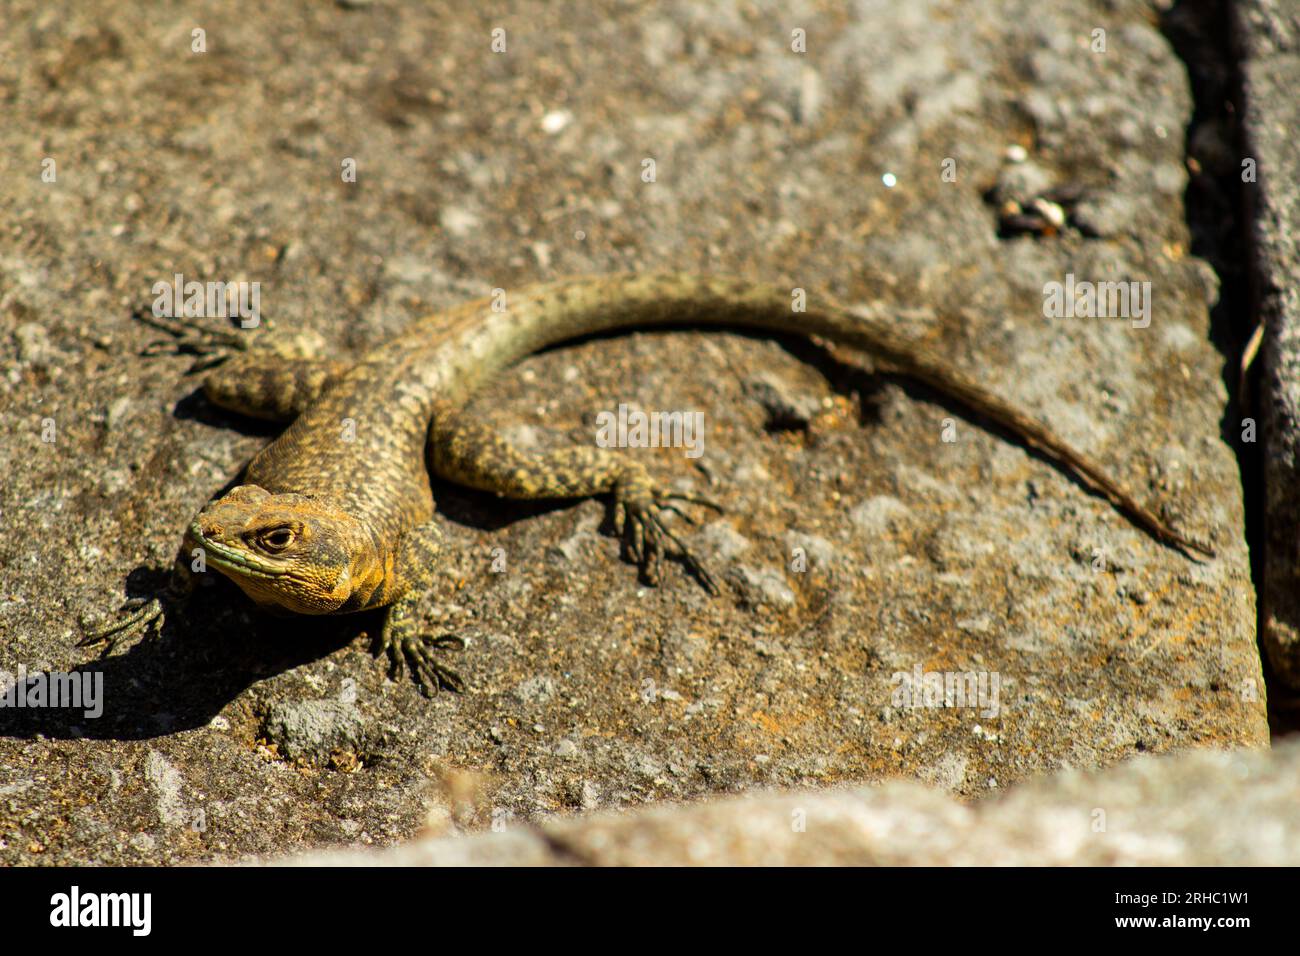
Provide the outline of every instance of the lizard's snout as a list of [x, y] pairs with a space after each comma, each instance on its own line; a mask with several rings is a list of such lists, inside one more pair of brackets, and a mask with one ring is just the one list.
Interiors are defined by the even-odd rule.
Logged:
[[224, 542], [229, 538], [232, 531], [237, 531], [243, 524], [243, 516], [233, 514], [218, 507], [211, 510], [200, 513], [194, 523], [194, 530], [203, 542]]
[[205, 539], [212, 540], [221, 538], [225, 530], [224, 523], [214, 514], [210, 511], [206, 511], [199, 514], [196, 522], [199, 533]]
[[200, 512], [195, 523], [198, 532], [204, 540], [225, 540], [229, 534], [239, 532], [272, 495], [257, 486], [243, 485], [233, 489], [225, 496], [212, 502]]

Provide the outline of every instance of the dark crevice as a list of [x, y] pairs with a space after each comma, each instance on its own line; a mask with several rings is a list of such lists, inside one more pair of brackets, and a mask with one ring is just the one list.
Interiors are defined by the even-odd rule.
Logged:
[[[1195, 105], [1184, 143], [1190, 180], [1184, 198], [1193, 254], [1210, 263], [1220, 279], [1219, 300], [1211, 311], [1211, 341], [1224, 357], [1223, 378], [1229, 397], [1220, 422], [1221, 437], [1237, 454], [1244, 496], [1245, 534], [1250, 554], [1251, 576], [1257, 597], [1263, 586], [1264, 496], [1261, 441], [1243, 442], [1243, 419], [1259, 421], [1257, 365], [1243, 381], [1239, 362], [1260, 313], [1252, 289], [1250, 213], [1241, 176], [1241, 160], [1247, 153], [1242, 125], [1242, 87], [1229, 0], [1182, 0], [1161, 16], [1160, 29], [1186, 67]], [[1261, 646], [1271, 732], [1275, 736], [1300, 730], [1295, 709], [1284, 705], [1293, 696], [1273, 675]], [[1260, 631], [1257, 599], [1257, 636]]]

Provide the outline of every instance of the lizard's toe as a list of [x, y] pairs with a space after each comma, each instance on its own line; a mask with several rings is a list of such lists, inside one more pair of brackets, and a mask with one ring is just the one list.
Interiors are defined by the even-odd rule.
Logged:
[[673, 504], [673, 500], [704, 505], [722, 510], [715, 503], [695, 496], [635, 488], [618, 496], [615, 503], [619, 514], [615, 524], [616, 530], [622, 527], [626, 555], [638, 564], [642, 578], [649, 585], [656, 586], [660, 583], [665, 541], [672, 545], [675, 556], [710, 594], [715, 596], [720, 593], [716, 580], [688, 546], [668, 528], [663, 517], [666, 512], [676, 513], [692, 525], [697, 522]]
[[[141, 354], [147, 357], [163, 354], [189, 354], [197, 357], [190, 369], [191, 373], [207, 370], [227, 360], [234, 353], [247, 350], [249, 346], [249, 337], [229, 329], [197, 326], [185, 319], [166, 315], [155, 315], [150, 309], [140, 308], [133, 315], [139, 321], [166, 334], [167, 338], [153, 341], [146, 346]], [[263, 320], [261, 330], [266, 331], [270, 325], [269, 320]]]
[[433, 696], [443, 689], [459, 693], [465, 690], [466, 684], [457, 672], [439, 662], [434, 655], [438, 652], [452, 649], [459, 650], [466, 646], [466, 640], [451, 634], [437, 637], [424, 636], [405, 638], [402, 643], [402, 652], [411, 671], [412, 676], [426, 697]]
[[114, 618], [93, 626], [83, 619], [80, 623], [83, 635], [76, 647], [90, 647], [100, 644], [105, 644], [100, 656], [106, 656], [112, 651], [118, 642], [132, 632], [161, 628], [165, 622], [166, 610], [161, 598], [134, 598], [126, 602]]
[[464, 649], [468, 643], [465, 639], [453, 633], [436, 636], [422, 635], [388, 636], [381, 642], [380, 649], [388, 658], [388, 676], [391, 681], [399, 679], [403, 671], [408, 671], [412, 680], [426, 697], [430, 697], [445, 689], [455, 692], [463, 692], [467, 685], [457, 672], [441, 663], [436, 656], [440, 652]]

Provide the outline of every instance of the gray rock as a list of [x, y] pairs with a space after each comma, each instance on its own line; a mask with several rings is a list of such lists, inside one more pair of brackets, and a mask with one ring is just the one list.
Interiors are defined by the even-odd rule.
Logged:
[[779, 376], [768, 372], [760, 372], [748, 378], [745, 383], [745, 389], [748, 395], [763, 406], [767, 415], [766, 427], [773, 430], [796, 429], [807, 428], [810, 423], [822, 410], [821, 402], [818, 396], [797, 391], [786, 381]]
[[12, 332], [16, 342], [18, 360], [23, 363], [35, 365], [45, 365], [51, 362], [55, 354], [47, 328], [35, 322], [26, 322]]
[[598, 543], [601, 539], [599, 535], [588, 529], [581, 529], [549, 548], [547, 552], [549, 557], [567, 563], [576, 563], [583, 560], [598, 547]]
[[1099, 237], [1117, 236], [1133, 228], [1133, 223], [1136, 213], [1136, 206], [1125, 197], [1106, 193], [1084, 199], [1073, 209], [1073, 220], [1088, 235]]
[[345, 750], [355, 752], [363, 749], [366, 742], [366, 722], [354, 702], [338, 699], [278, 702], [272, 704], [264, 723], [264, 732], [269, 743], [277, 745], [281, 754], [290, 760], [319, 765], [325, 764], [334, 752]]
[[548, 675], [537, 675], [518, 684], [512, 691], [512, 695], [520, 704], [531, 706], [547, 702], [555, 695], [557, 687], [555, 679]]
[[807, 557], [809, 566], [822, 570], [828, 569], [836, 562], [837, 554], [835, 547], [830, 541], [819, 535], [801, 532], [793, 529], [783, 536], [783, 542], [786, 548], [785, 563], [789, 567], [797, 548]]
[[994, 199], [997, 203], [1014, 202], [1024, 206], [1050, 190], [1054, 184], [1053, 174], [1037, 162], [1030, 160], [1018, 163], [1009, 163], [1003, 166], [998, 175], [998, 179], [994, 189]]
[[850, 522], [862, 533], [869, 536], [880, 536], [904, 526], [911, 516], [907, 506], [898, 498], [886, 495], [879, 495], [862, 502], [850, 509], [848, 516]]
[[696, 539], [715, 562], [721, 563], [730, 561], [751, 548], [752, 543], [726, 520], [713, 521], [701, 531]]
[[429, 839], [387, 851], [321, 854], [282, 861], [291, 865], [324, 866], [588, 865], [601, 866], [1300, 866], [1300, 741], [1290, 741], [1272, 753], [1195, 751], [1177, 755], [1139, 757], [1099, 775], [1068, 771], [1027, 783], [968, 805], [913, 782], [893, 782], [874, 788], [760, 794], [611, 815], [553, 819], [528, 830], [451, 839]]
[[779, 607], [788, 607], [794, 605], [796, 601], [795, 594], [780, 571], [770, 568], [755, 568], [745, 565], [737, 565], [729, 572], [728, 577], [739, 589], [742, 602], [749, 606], [767, 604]]

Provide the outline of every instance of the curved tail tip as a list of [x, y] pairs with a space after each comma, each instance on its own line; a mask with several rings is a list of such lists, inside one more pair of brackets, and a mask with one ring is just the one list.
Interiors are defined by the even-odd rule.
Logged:
[[1172, 542], [1176, 544], [1186, 555], [1194, 560], [1205, 559], [1212, 559], [1217, 556], [1214, 548], [1208, 545], [1176, 533], [1172, 536]]

